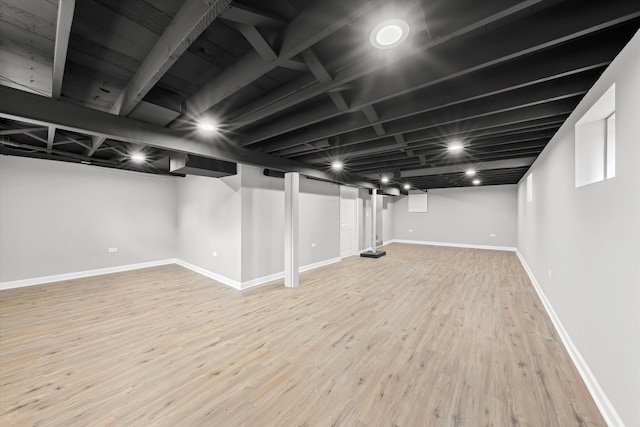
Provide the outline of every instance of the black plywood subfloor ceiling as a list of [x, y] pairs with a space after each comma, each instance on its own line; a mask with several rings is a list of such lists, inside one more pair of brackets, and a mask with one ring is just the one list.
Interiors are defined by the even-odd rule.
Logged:
[[[543, 0], [349, 0], [243, 0], [0, 0], [0, 154], [43, 158], [168, 175], [171, 156], [196, 155], [284, 171], [298, 171], [311, 177], [375, 188], [385, 176], [390, 186], [428, 189], [478, 185], [516, 184], [586, 93], [640, 26], [640, 1]], [[375, 31], [388, 23], [392, 31], [402, 29], [403, 41], [388, 50], [374, 46]], [[202, 122], [215, 126], [215, 131], [198, 128]], [[136, 162], [130, 155], [143, 154], [145, 160]], [[336, 162], [343, 164], [341, 171], [331, 167]]]

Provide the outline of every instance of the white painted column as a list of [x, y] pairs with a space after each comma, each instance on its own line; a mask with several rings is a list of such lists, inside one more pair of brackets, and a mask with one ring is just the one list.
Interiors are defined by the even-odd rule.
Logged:
[[376, 209], [377, 189], [371, 189], [371, 207], [372, 211], [371, 218], [371, 251], [376, 253], [376, 246], [377, 248], [376, 239]]
[[284, 231], [285, 235], [284, 244], [285, 255], [284, 264], [284, 284], [288, 287], [296, 287], [299, 283], [299, 232], [298, 228], [299, 222], [298, 208], [299, 200], [299, 173], [295, 172], [289, 172], [285, 174], [285, 218]]

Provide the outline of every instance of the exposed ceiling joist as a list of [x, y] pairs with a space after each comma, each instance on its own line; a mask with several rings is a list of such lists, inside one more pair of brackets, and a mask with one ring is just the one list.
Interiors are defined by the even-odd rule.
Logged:
[[274, 61], [278, 56], [271, 46], [258, 31], [256, 27], [245, 24], [236, 24], [236, 26], [240, 32], [260, 56], [264, 61]]
[[[121, 93], [110, 110], [111, 114], [128, 115], [151, 89], [178, 59], [190, 45], [220, 14], [229, 4], [232, 0], [213, 0], [206, 2], [199, 0], [186, 0], [170, 24], [152, 48], [126, 87]], [[92, 147], [88, 154], [89, 156], [93, 155], [106, 139], [99, 136], [92, 138]]]
[[288, 23], [284, 19], [246, 6], [235, 3], [230, 5], [221, 13], [220, 18], [237, 23], [255, 27], [260, 27], [275, 30], [281, 29]]
[[[337, 73], [332, 82], [326, 83], [319, 83], [308, 87], [300, 86], [300, 89], [293, 94], [274, 102], [270, 100], [267, 109], [263, 100], [258, 100], [248, 105], [239, 112], [233, 123], [229, 124], [231, 129], [237, 129], [284, 110], [314, 97], [320, 94], [340, 87], [357, 79], [389, 66], [391, 62], [396, 62], [424, 52], [425, 50], [449, 41], [454, 38], [473, 31], [500, 20], [528, 9], [543, 0], [527, 0], [516, 5], [489, 15], [451, 33], [438, 38], [429, 40], [426, 44], [407, 49], [384, 61], [374, 61], [370, 59], [360, 60]], [[492, 10], [488, 5], [486, 10]]]
[[47, 152], [49, 152], [50, 153], [53, 147], [55, 138], [56, 128], [53, 126], [49, 126], [48, 128], [47, 143]]
[[[238, 147], [232, 142], [220, 137], [213, 141], [200, 138], [192, 132], [179, 131], [137, 121], [126, 117], [114, 115], [32, 94], [11, 88], [0, 86], [0, 117], [45, 126], [52, 125], [60, 129], [83, 134], [94, 135], [141, 145], [156, 147], [175, 152], [196, 154], [200, 156], [270, 168], [285, 171], [296, 171], [304, 175], [325, 180], [368, 188], [376, 188], [373, 184], [349, 174], [334, 175], [297, 162]], [[47, 143], [47, 139], [39, 138], [42, 142]]]
[[52, 84], [52, 97], [56, 99], [60, 98], [66, 61], [69, 41], [75, 6], [75, 0], [59, 0], [58, 5], [58, 9], [56, 29], [56, 35], [54, 52]]
[[[472, 162], [448, 166], [429, 168], [402, 170], [402, 177], [405, 178], [443, 174], [461, 172], [465, 172], [468, 168], [473, 168], [477, 170], [486, 170], [505, 169], [530, 166], [535, 161], [536, 157], [525, 157], [525, 158], [506, 160], [479, 162]], [[372, 179], [376, 179], [377, 175], [372, 174], [367, 176]]]
[[366, 105], [362, 110], [362, 111], [366, 118], [372, 125], [372, 127], [378, 136], [385, 136], [386, 132], [383, 126], [379, 123], [380, 119], [375, 109], [372, 105]]
[[[565, 21], [557, 21], [557, 27], [543, 32], [531, 32], [526, 39], [519, 38], [517, 43], [512, 41], [516, 36], [515, 32], [508, 37], [496, 37], [492, 33], [481, 39], [481, 45], [490, 47], [474, 49], [470, 55], [464, 44], [431, 58], [431, 62], [448, 64], [445, 70], [441, 67], [419, 68], [411, 72], [405, 72], [402, 79], [386, 79], [365, 85], [367, 89], [354, 96], [351, 106], [357, 108], [381, 102], [400, 95], [437, 85], [455, 78], [465, 78], [469, 86], [453, 85], [445, 92], [452, 94], [445, 99], [445, 103], [460, 102], [496, 92], [516, 89], [520, 86], [560, 77], [567, 73], [574, 73], [607, 64], [615, 47], [608, 44], [595, 44], [586, 48], [574, 49], [563, 56], [548, 60], [545, 56], [550, 45], [557, 45], [601, 29], [601, 25], [585, 28], [579, 20], [568, 29]], [[253, 129], [250, 135], [241, 138], [241, 144], [245, 146], [337, 116], [335, 113], [322, 116], [323, 110], [317, 109], [316, 114], [307, 114], [302, 118], [293, 115], [284, 120]], [[273, 142], [268, 142], [264, 149], [275, 151], [309, 141], [370, 126], [369, 122], [361, 119], [360, 123], [343, 123], [339, 121], [335, 128], [325, 123], [315, 128], [311, 128], [304, 134], [296, 134], [294, 139], [287, 136]], [[435, 106], [434, 94], [428, 93], [382, 116], [384, 121], [394, 120], [427, 111]], [[520, 51], [529, 55], [538, 51], [542, 56], [539, 61], [530, 61], [525, 68], [513, 62]], [[492, 68], [503, 62], [504, 79], [494, 79], [497, 71]], [[573, 29], [569, 37], [561, 31]], [[475, 82], [477, 72], [480, 72], [480, 81]], [[434, 87], [433, 92], [441, 93], [441, 89]], [[471, 96], [455, 97], [460, 93]], [[618, 20], [612, 20], [607, 23], [613, 25]], [[514, 27], [514, 32], [523, 30]]]
[[44, 131], [48, 129], [48, 127], [41, 126], [39, 127], [22, 128], [16, 129], [6, 129], [0, 130], [0, 136], [6, 136], [20, 134]]
[[190, 116], [196, 117], [254, 81], [264, 74], [288, 61], [301, 52], [371, 10], [382, 2], [382, 0], [351, 0], [347, 2], [343, 0], [317, 0], [297, 16], [283, 31], [283, 40], [279, 50], [279, 57], [272, 61], [266, 61], [256, 52], [251, 52], [241, 58], [232, 66], [226, 69], [189, 98], [187, 102], [188, 112]]
[[[317, 57], [311, 48], [302, 51], [301, 55], [306, 65], [317, 80], [322, 83], [327, 83], [332, 81], [332, 78], [330, 74]], [[330, 92], [329, 96], [334, 104], [338, 109], [341, 112], [347, 111], [349, 107], [341, 93], [337, 92]]]

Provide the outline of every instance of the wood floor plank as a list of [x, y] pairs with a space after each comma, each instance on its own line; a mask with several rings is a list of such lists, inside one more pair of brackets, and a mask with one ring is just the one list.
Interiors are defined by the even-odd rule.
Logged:
[[300, 287], [291, 290], [278, 283], [240, 292], [175, 265], [171, 265], [0, 292], [0, 425], [5, 426], [333, 426], [605, 426], [603, 420], [556, 333], [515, 254], [508, 252], [398, 244], [387, 245], [388, 256], [379, 259], [353, 258], [302, 274]]

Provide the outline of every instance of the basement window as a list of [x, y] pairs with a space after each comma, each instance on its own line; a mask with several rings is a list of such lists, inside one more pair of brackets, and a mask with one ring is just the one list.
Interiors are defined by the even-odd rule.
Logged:
[[575, 125], [575, 184], [576, 188], [615, 177], [616, 118], [615, 111], [615, 83], [605, 93], [583, 116]]

